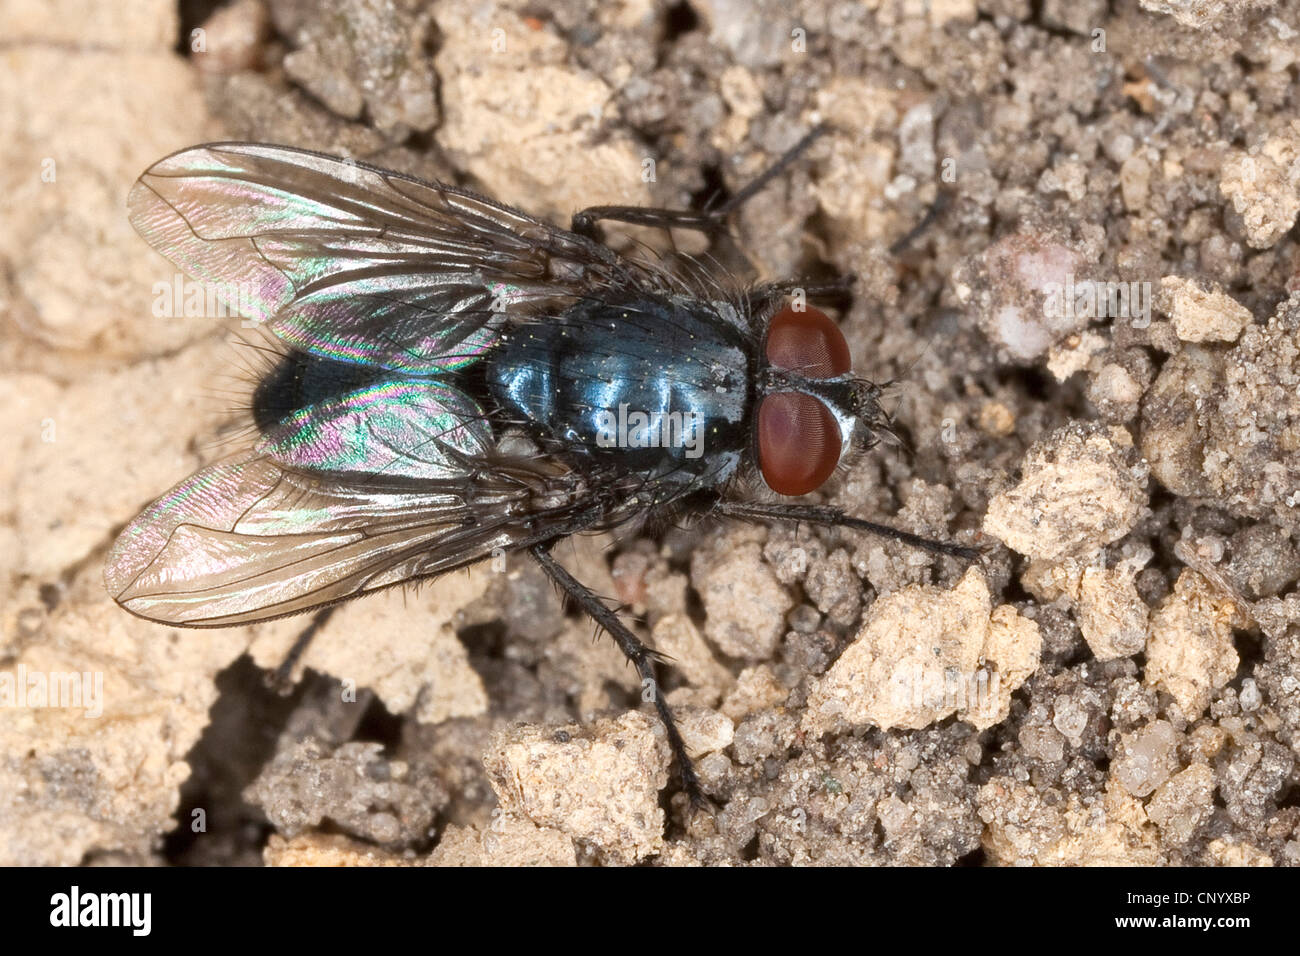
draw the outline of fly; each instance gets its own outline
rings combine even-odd
[[[122,608],[151,621],[190,627],[235,626],[313,610],[318,613],[277,673],[285,675],[336,603],[456,569],[505,551],[526,552],[618,645],[651,689],[658,657],[592,592],[551,557],[554,544],[572,534],[613,528],[638,518],[706,515],[802,522],[867,531],[940,554],[972,559],[976,549],[923,538],[821,505],[744,499],[738,492],[758,479],[779,496],[798,497],[820,488],[850,454],[872,447],[889,429],[878,386],[852,375],[847,342],[829,316],[798,298],[844,291],[844,283],[723,284],[697,268],[678,274],[658,262],[619,254],[601,240],[600,220],[713,232],[811,143],[818,128],[728,202],[707,213],[607,205],[578,212],[567,231],[460,188],[302,150],[251,143],[209,144],[176,152],[145,171],[129,195],[130,222],[147,242],[194,279],[240,289],[240,306],[276,338],[282,356],[254,388],[251,406],[258,437],[252,448],[204,468],[157,499],[122,531],[106,561],[106,587]],[[664,695],[652,694],[689,796],[700,800],[698,780]]]

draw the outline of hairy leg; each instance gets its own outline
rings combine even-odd
[[[666,228],[686,228],[706,232],[722,229],[728,216],[779,175],[828,129],[824,124],[809,132],[768,168],[724,203],[713,209],[701,212],[650,207],[610,205],[590,207],[575,214],[572,219],[571,230],[588,238],[598,239],[597,222],[603,220],[624,222],[637,225]]]
[[[597,595],[571,575],[550,553],[550,545],[537,545],[530,548],[530,553],[549,577],[560,587],[602,628],[609,634],[636,669],[644,687],[651,691],[656,710],[665,727],[672,752],[678,764],[684,789],[696,807],[704,803],[697,776],[672,712],[664,697],[655,673],[655,664],[661,657],[638,639],[600,599]]]

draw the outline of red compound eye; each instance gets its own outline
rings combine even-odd
[[[843,335],[836,326],[823,312],[811,307],[799,312],[787,305],[770,322],[766,345],[766,356],[771,365],[812,378],[831,378],[848,372],[851,367],[849,348]]]
[[[842,452],[841,434],[837,421],[827,407],[815,397],[797,392],[780,392],[764,396],[758,411],[758,452],[760,470],[767,485],[779,494],[793,496],[806,494],[821,486],[834,471]]]
[[[816,397],[798,392],[777,392],[764,397],[759,407],[757,437],[759,465],[765,482],[777,493],[790,496],[804,495],[821,486],[832,475],[843,451],[840,427],[832,412]],[[770,365],[811,378],[830,378],[847,373],[851,367],[849,349],[841,332],[824,313],[811,307],[799,312],[787,305],[770,322],[766,344],[766,356]]]

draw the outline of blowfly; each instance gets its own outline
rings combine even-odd
[[[972,559],[975,549],[926,539],[815,504],[781,501],[819,489],[851,453],[872,447],[891,428],[877,386],[852,374],[847,341],[827,315],[803,301],[845,289],[843,283],[739,282],[646,256],[621,254],[601,240],[600,220],[713,232],[809,145],[818,128],[728,202],[706,212],[605,205],[578,212],[568,231],[460,188],[298,149],[250,143],[220,143],[184,149],[154,164],[129,193],[130,222],[148,243],[194,279],[240,289],[241,308],[274,337],[278,358],[253,389],[251,408],[258,438],[252,448],[204,468],[157,499],[121,532],[106,562],[106,586],[121,607],[148,620],[194,628],[240,625],[313,610],[326,614],[337,602],[456,569],[504,551],[527,553],[618,645],[650,688],[658,658],[605,603],[553,559],[552,546],[569,535],[613,528],[636,519],[713,515],[837,526],[880,534],[940,554]],[[688,794],[699,799],[697,778],[663,693],[652,694]],[[741,492],[760,483],[776,494],[747,499]],[[320,618],[280,668],[286,673]]]

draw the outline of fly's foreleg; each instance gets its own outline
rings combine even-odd
[[[845,295],[851,292],[856,281],[856,277],[851,275],[843,275],[836,278],[824,281],[818,280],[789,279],[760,284],[753,292],[754,297],[767,296],[782,298],[801,292],[808,298],[831,298]]]
[[[907,250],[909,246],[940,218],[952,202],[952,195],[949,191],[941,190],[920,221],[888,248],[891,255],[897,256]]]
[[[783,520],[859,530],[904,543],[935,554],[951,556],[970,561],[978,560],[983,552],[977,548],[931,539],[885,525],[850,516],[837,508],[819,505],[773,504],[723,500],[715,506],[714,513],[751,520]]]

